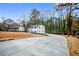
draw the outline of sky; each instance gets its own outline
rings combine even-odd
[[[29,16],[32,9],[36,8],[37,10],[50,10],[52,8],[52,9],[55,7],[55,4],[52,3],[0,3],[0,20],[3,17],[7,19],[12,19],[15,20],[23,16],[25,16],[28,17]],[[1,20],[0,21],[1,21]]]

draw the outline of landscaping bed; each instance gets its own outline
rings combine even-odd
[[[79,56],[79,39],[76,37],[70,36],[68,37],[66,36],[68,43],[69,51],[71,56]]]

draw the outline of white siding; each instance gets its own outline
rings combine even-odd
[[[19,27],[19,31],[25,31],[24,27]]]
[[[34,33],[45,33],[45,27],[42,25],[35,25],[28,29],[29,32]]]

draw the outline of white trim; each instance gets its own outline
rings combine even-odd
[[[45,26],[41,25],[32,25],[28,30],[28,32],[35,33],[45,33]]]

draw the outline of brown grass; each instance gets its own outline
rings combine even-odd
[[[46,35],[34,34],[23,32],[0,32],[0,41],[10,40],[17,39],[21,38],[19,39],[23,38],[36,37],[42,37]]]
[[[67,38],[69,50],[71,56],[79,56],[79,42],[78,38],[71,36],[67,37],[66,35]]]

